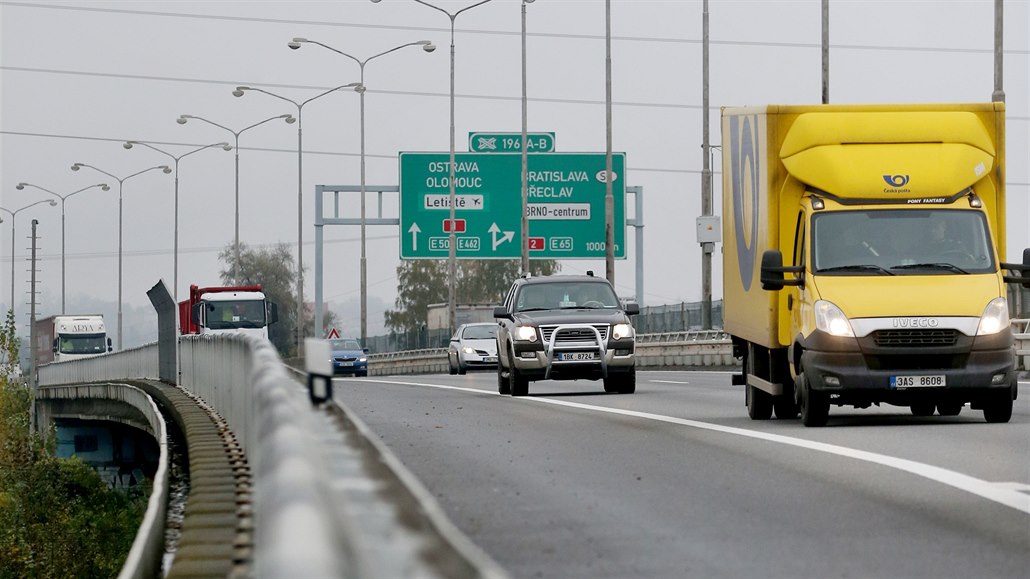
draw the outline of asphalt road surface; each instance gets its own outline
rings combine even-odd
[[[1011,423],[986,424],[981,411],[965,408],[958,417],[914,417],[907,408],[886,406],[861,410],[833,407],[826,428],[806,428],[797,420],[752,421],[747,417],[742,386],[731,386],[728,372],[639,372],[636,395],[605,394],[599,381],[535,382],[524,399],[497,395],[495,372],[471,372],[464,376],[435,375],[336,379],[336,399],[358,414],[437,498],[454,523],[514,577],[831,577],[853,578],[1030,577],[1030,383],[1022,382]]]

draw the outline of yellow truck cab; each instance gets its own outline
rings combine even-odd
[[[1022,265],[1005,264],[1004,107],[1002,103],[949,105],[833,105],[726,108],[722,113],[724,196],[724,324],[743,366],[733,383],[745,385],[745,402],[752,419],[793,418],[800,412],[805,426],[825,425],[831,405],[863,407],[884,403],[909,407],[915,415],[958,415],[966,403],[983,410],[987,422],[1008,422],[1017,386],[1005,283],[1028,283],[1030,251],[1024,249]]]

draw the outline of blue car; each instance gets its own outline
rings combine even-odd
[[[368,349],[362,347],[356,339],[330,339],[331,357],[334,375],[345,374],[351,374],[357,376],[367,376],[367,359]]]

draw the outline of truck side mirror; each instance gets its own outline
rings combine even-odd
[[[53,341],[52,347],[52,351],[56,354],[59,350],[59,339],[55,338]]]
[[[278,321],[278,308],[276,303],[272,302],[266,302],[267,310],[266,312],[268,320],[268,326]]]
[[[635,302],[630,302],[625,305],[624,311],[628,316],[638,315],[640,312],[639,304]]]
[[[1003,275],[1003,281],[1006,283],[1020,284],[1022,288],[1030,289],[1030,248],[1024,248],[1023,255],[1022,264],[1002,263],[1001,267],[1012,272],[1019,271],[1020,275]]]
[[[191,320],[192,324],[198,326],[202,326],[201,320],[201,316],[203,304],[194,304],[191,309]]]
[[[804,282],[803,276],[799,275],[798,277],[791,279],[785,279],[784,273],[794,273],[803,274],[803,266],[783,266],[783,262],[782,253],[778,250],[767,250],[762,255],[760,278],[763,290],[774,291],[782,290],[786,286],[803,286]]]
[[[110,337],[108,337],[106,341],[107,341],[107,351],[112,353],[113,349],[112,341]]]

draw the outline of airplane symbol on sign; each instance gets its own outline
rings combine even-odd
[[[485,149],[496,150],[496,138],[494,137],[486,138],[488,137],[478,137],[478,149]]]

